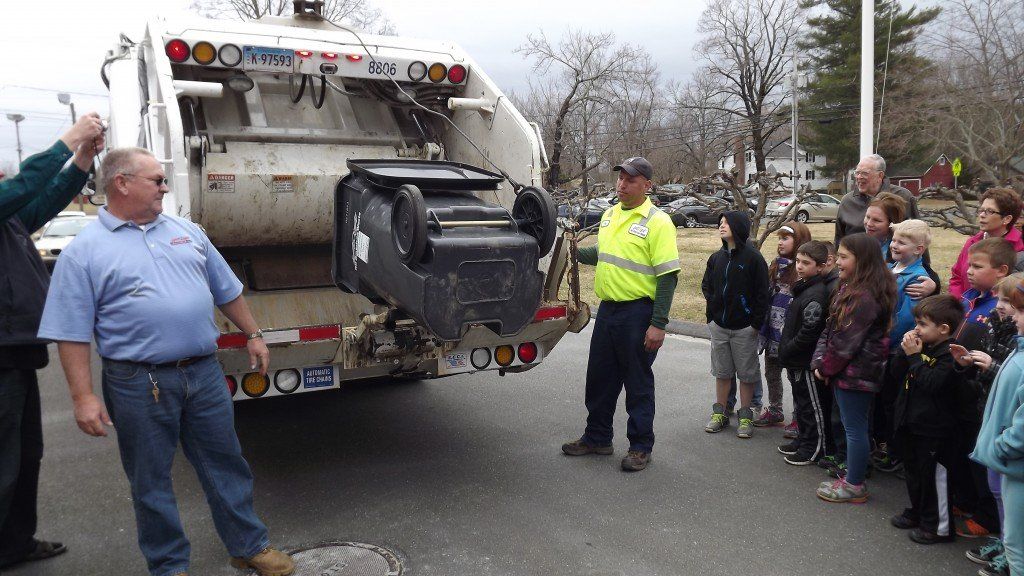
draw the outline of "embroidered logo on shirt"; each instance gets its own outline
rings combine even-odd
[[[188,236],[179,237],[173,238],[170,242],[171,245],[178,245],[190,243],[192,242],[191,238]]]

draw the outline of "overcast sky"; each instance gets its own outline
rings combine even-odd
[[[142,36],[145,20],[156,14],[173,15],[187,10],[189,0],[5,0],[0,27],[0,168],[17,162],[15,127],[5,114],[22,113],[21,134],[24,157],[48,147],[70,124],[69,109],[57,101],[57,91],[72,91],[77,113],[95,110],[106,116],[107,104],[98,70],[106,51],[113,47],[121,31],[136,40]],[[513,51],[526,40],[526,34],[544,30],[553,40],[569,29],[615,32],[619,41],[644,46],[659,64],[663,78],[684,80],[694,69],[692,49],[696,36],[696,24],[705,0],[636,0],[629,2],[603,0],[516,0],[505,2],[470,0],[378,0],[375,5],[381,8],[402,35],[454,41],[462,46],[504,90],[525,89],[531,63]]]

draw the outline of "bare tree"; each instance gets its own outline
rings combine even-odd
[[[672,134],[676,137],[680,145],[682,171],[689,176],[709,176],[716,170],[719,160],[732,150],[738,116],[725,111],[725,97],[707,68],[702,68],[682,87],[670,87],[669,91],[673,96]]]
[[[1017,0],[945,0],[946,7],[930,39],[936,62],[932,101],[918,108],[924,126],[948,152],[962,157],[968,169],[988,182],[1007,182],[1013,174],[1011,166],[1014,159],[1024,156],[1024,4]]]
[[[554,88],[559,97],[558,105],[545,119],[551,126],[551,148],[550,169],[547,176],[547,186],[552,189],[557,188],[565,178],[563,153],[566,147],[566,122],[570,114],[578,112],[585,103],[608,101],[603,89],[614,77],[631,72],[633,63],[645,54],[643,50],[626,45],[616,47],[614,33],[587,33],[580,31],[569,31],[557,45],[552,44],[543,32],[538,35],[527,35],[527,43],[517,49],[524,57],[534,59],[533,70],[543,76],[543,81]],[[552,71],[556,72],[553,78],[547,77]]]
[[[189,8],[208,18],[236,18],[244,20],[254,20],[266,16],[284,16],[292,14],[293,6],[292,0],[193,0]],[[394,34],[395,30],[393,25],[380,10],[374,7],[369,0],[325,0],[323,15],[328,20],[347,23],[376,34]]]

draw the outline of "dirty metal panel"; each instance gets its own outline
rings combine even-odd
[[[330,325],[354,326],[359,323],[360,314],[374,313],[374,306],[361,295],[344,293],[333,287],[287,291],[263,292],[245,292],[244,295],[258,325],[265,331],[309,326]],[[238,332],[237,328],[226,319],[218,309],[214,318],[221,333]]]
[[[333,209],[335,188],[339,180],[347,174],[346,159],[351,158],[393,158],[397,156],[395,148],[388,146],[358,146],[354,145],[227,142],[223,153],[208,153],[201,177],[202,211],[199,223],[204,227],[214,244],[220,247],[316,244],[331,243],[334,231]]]

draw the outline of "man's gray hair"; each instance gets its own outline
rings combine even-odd
[[[864,157],[866,159],[872,160],[875,164],[878,171],[885,173],[887,165],[885,159],[881,156],[877,154],[871,154]]]
[[[109,193],[115,177],[119,174],[131,174],[136,168],[136,156],[154,156],[149,150],[137,147],[123,147],[107,151],[99,169],[98,182],[98,192]]]

